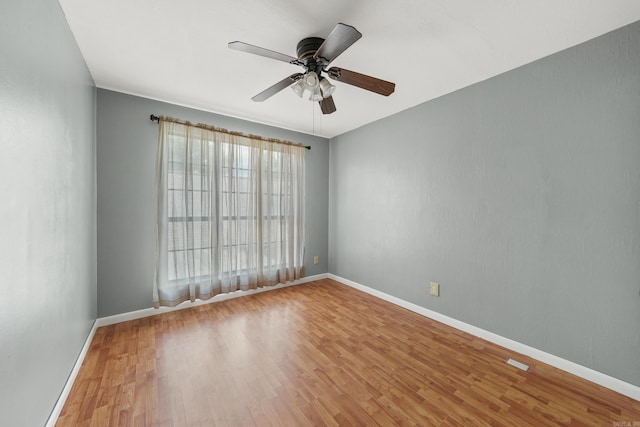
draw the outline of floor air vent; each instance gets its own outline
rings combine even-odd
[[[529,367],[529,366],[519,362],[512,359],[510,359],[506,362],[509,364],[524,371],[528,371]]]

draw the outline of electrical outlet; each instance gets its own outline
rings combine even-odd
[[[314,259],[313,260],[314,264],[319,264],[319,256],[314,256]]]
[[[440,296],[440,284],[436,282],[431,282],[430,285],[430,294],[434,296]]]

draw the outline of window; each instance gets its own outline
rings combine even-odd
[[[303,230],[304,148],[264,141],[173,123],[161,122],[161,138],[158,164],[160,169],[158,187],[158,213],[163,216],[158,222],[158,237],[166,262],[159,261],[156,277],[157,305],[174,305],[187,299],[208,298],[218,293],[246,289],[298,279],[301,275],[303,248]]]

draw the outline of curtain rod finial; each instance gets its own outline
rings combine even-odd
[[[152,114],[150,116],[150,120],[153,121],[157,121],[159,124],[160,118],[160,117],[156,115]]]

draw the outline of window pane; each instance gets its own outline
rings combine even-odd
[[[182,250],[187,248],[185,239],[186,235],[183,229],[186,223],[182,222],[168,222],[168,250]]]
[[[202,192],[198,191],[195,191],[190,193],[191,199],[192,197],[192,201],[191,208],[192,206],[191,216],[196,217],[200,217],[203,215],[202,206],[201,201],[202,203]]]
[[[167,176],[168,182],[168,188],[171,189],[182,189],[184,185],[184,175],[182,172],[176,171],[175,172],[170,169],[170,173],[169,171]]]

